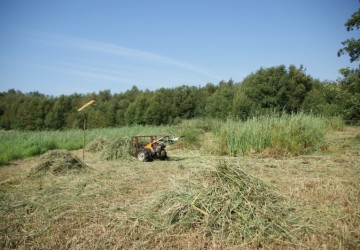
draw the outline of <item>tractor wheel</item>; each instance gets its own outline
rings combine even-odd
[[[162,160],[166,160],[167,158],[167,152],[164,150],[163,149],[160,153],[160,157],[158,157]]]
[[[137,157],[139,161],[143,162],[147,162],[149,159],[149,155],[147,151],[145,150],[140,150],[138,153]]]

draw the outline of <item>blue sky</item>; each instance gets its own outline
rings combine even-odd
[[[340,76],[338,70],[343,67],[357,67],[351,64],[347,56],[337,57],[337,52],[341,47],[341,41],[359,35],[355,32],[347,32],[344,24],[360,6],[359,0],[207,0],[172,0],[128,0],[0,0],[0,91],[15,89],[24,92],[36,91],[50,95],[96,92],[109,89],[112,93],[123,92],[135,85],[139,88],[153,90],[163,87],[173,87],[184,85],[203,86],[210,82],[216,84],[220,81],[232,78],[236,83],[261,67],[267,67],[292,64],[297,66],[304,65],[306,72],[316,79],[325,80],[335,80]]]

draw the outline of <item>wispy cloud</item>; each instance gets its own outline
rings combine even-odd
[[[218,80],[220,79],[210,71],[204,68],[190,63],[184,62],[164,56],[153,53],[148,52],[125,47],[110,43],[100,42],[98,41],[63,35],[45,33],[40,36],[40,41],[49,44],[56,46],[80,49],[83,50],[88,50],[94,52],[98,52],[115,56],[124,57],[132,59],[137,61],[151,64],[155,64],[167,66],[171,66],[209,77],[214,80]]]

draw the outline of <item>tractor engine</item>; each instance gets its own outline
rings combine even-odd
[[[131,139],[131,149],[133,149],[131,154],[136,157],[141,161],[145,162],[147,161],[151,161],[155,159],[166,160],[167,158],[167,153],[165,149],[166,147],[166,143],[173,143],[177,141],[181,138],[183,137],[183,136],[175,138],[176,137],[170,136],[166,136],[156,140],[156,136],[152,135],[148,135],[150,136],[133,136]],[[150,143],[149,141],[144,147],[143,145],[140,141],[141,138],[149,138]]]
[[[166,145],[162,142],[156,142],[154,143],[150,143],[144,147],[144,148],[149,150],[152,158],[156,158],[164,160],[166,159],[166,153],[165,149]]]

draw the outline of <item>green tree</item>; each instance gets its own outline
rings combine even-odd
[[[176,118],[177,114],[173,97],[174,91],[169,89],[161,88],[154,93],[149,99],[149,105],[146,109],[145,114],[145,120],[146,124],[159,125],[170,124]]]
[[[146,124],[146,117],[145,119],[146,110],[149,106],[150,92],[141,92],[143,93],[138,93],[136,99],[130,104],[125,113],[125,121],[127,125],[135,124],[139,124],[143,125]]]
[[[66,127],[66,120],[68,113],[74,110],[76,108],[71,105],[71,99],[64,95],[59,96],[61,97],[56,98],[56,99],[49,113],[48,112],[45,118],[45,125],[47,129],[65,129]]]
[[[354,62],[359,61],[360,55],[360,39],[352,38],[351,38],[342,42],[343,48],[341,48],[338,52],[338,56],[340,56],[344,54],[348,54],[350,58],[350,62]],[[345,24],[347,31],[353,31],[354,29],[358,30],[360,27],[360,7],[348,20]]]
[[[117,98],[116,103],[117,103],[116,105],[115,122],[116,126],[122,126],[126,125],[125,115],[126,111],[130,104],[128,100],[124,99],[122,99],[122,94],[120,97],[120,94]]]
[[[344,68],[340,69],[340,73],[344,76],[340,81],[340,85],[343,92],[342,94],[344,119],[353,123],[353,122],[360,123],[360,69],[359,65],[352,69],[348,68]],[[338,52],[338,56],[345,54],[349,55],[351,63],[359,61],[360,57],[360,38],[351,38],[342,42],[343,47]],[[360,26],[360,7],[348,20],[345,24],[347,31],[359,30]]]
[[[0,116],[0,127],[7,130],[14,129],[18,128],[19,120],[22,117],[18,117],[18,111],[21,106],[25,101],[26,98],[25,95],[20,92],[13,89],[11,89],[6,92],[2,93],[0,97],[0,104],[2,109],[2,113]]]
[[[344,78],[340,80],[340,86],[342,90],[342,96],[341,100],[343,105],[343,118],[348,122],[352,124],[357,123],[355,124],[360,124],[360,69],[350,71],[352,72],[344,76]]]
[[[197,90],[199,90],[195,87],[191,87],[183,85],[174,89],[172,95],[173,102],[172,106],[174,105],[176,108],[176,115],[181,118],[185,119],[189,119],[194,117],[195,115],[195,111],[198,99],[197,96]]]
[[[245,120],[255,115],[256,104],[247,96],[243,89],[242,85],[238,85],[236,90],[235,95],[233,102],[233,108],[232,112],[234,116],[239,118],[243,120]]]
[[[242,105],[245,103],[248,111],[242,113],[242,117],[251,110],[251,114],[259,114],[271,111],[285,111],[289,113],[294,112],[298,112],[301,108],[301,106],[308,92],[312,89],[313,79],[309,76],[305,74],[305,70],[301,65],[299,69],[292,65],[288,69],[283,65],[267,68],[261,68],[256,72],[251,74],[243,80],[241,90],[241,95],[246,95],[236,99],[236,105]],[[235,110],[235,114],[240,113]]]
[[[285,106],[286,111],[291,112],[298,112],[301,108],[302,104],[304,101],[307,94],[312,90],[313,84],[313,79],[309,76],[305,74],[305,70],[302,64],[298,70],[295,66],[291,65],[289,68],[288,75],[289,75],[287,92],[288,98],[288,102]]]
[[[319,115],[330,116],[337,116],[341,115],[341,107],[342,99],[341,89],[339,85],[334,82],[326,82],[315,81],[314,86],[312,89],[307,95],[302,105],[302,110],[307,113],[311,113]]]
[[[219,84],[219,86],[212,96],[210,96],[207,100],[206,109],[205,107],[207,116],[214,117],[222,119],[225,119],[231,115],[233,110],[233,102],[235,86],[234,85],[233,80],[230,79],[228,82],[222,81]]]

